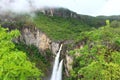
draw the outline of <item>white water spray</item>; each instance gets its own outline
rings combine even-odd
[[[58,72],[57,70],[56,80],[62,80],[62,71],[63,61],[62,59],[59,65]]]
[[[60,52],[62,48],[62,43],[60,47],[60,48],[55,58],[55,63],[54,63],[52,75],[50,80],[62,80],[62,67],[63,61],[62,59],[59,65],[59,62]]]

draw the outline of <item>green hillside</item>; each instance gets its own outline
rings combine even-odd
[[[1,18],[5,19],[4,18],[8,19],[8,20],[4,22],[5,21],[0,20],[0,24],[4,27],[17,28],[26,26],[27,23],[27,26],[35,26],[37,27],[42,31],[49,37],[53,40],[74,40],[78,37],[81,32],[88,31],[94,28],[98,28],[105,25],[105,20],[108,19],[111,21],[116,20],[120,20],[119,16],[101,16],[93,17],[91,16],[78,14],[69,10],[65,9],[63,9],[59,8],[61,9],[56,9],[54,10],[59,11],[60,14],[58,14],[56,13],[55,15],[51,16],[48,14],[44,15],[44,14],[38,11],[37,13],[36,11],[35,18],[34,16],[31,21],[31,18],[31,17],[27,15],[15,15],[15,17],[11,19],[12,18],[7,16],[3,17],[0,17],[1,20]],[[77,17],[71,17],[70,15],[71,13],[75,15]]]
[[[59,9],[55,9],[55,11],[59,11],[59,14],[55,13],[55,15],[51,16],[48,14],[44,15],[43,13],[37,12],[35,18],[34,16],[33,22],[38,28],[44,32],[53,40],[62,40],[71,39],[73,40],[77,38],[81,32],[88,31],[94,28],[98,28],[102,26],[105,26],[106,24],[105,22],[107,19],[111,21],[110,22],[114,21],[115,20],[119,21],[120,19],[120,17],[118,16],[99,16],[95,17],[91,16],[78,14],[66,9],[61,9],[61,8]],[[78,17],[72,17],[71,18],[70,13],[72,13],[76,15]]]
[[[84,41],[85,43],[83,47],[84,48],[80,48],[73,50],[70,51],[71,56],[75,57],[74,58],[73,64],[73,70],[71,70],[71,77],[67,80],[119,80],[120,78],[120,26],[115,26],[117,27],[110,26],[109,20],[107,20],[107,25],[91,31],[87,31],[80,34],[82,35],[79,37],[80,42]]]
[[[33,21],[36,26],[41,30],[47,34],[51,39],[56,40],[63,40],[70,39],[74,40],[78,35],[79,37],[80,32],[87,31],[85,30],[90,30],[94,27],[87,25],[87,24],[82,22],[79,20],[72,18],[64,18],[56,16],[47,16],[41,13],[39,13],[34,19]]]
[[[56,13],[52,16],[40,12],[36,12],[35,16],[31,17],[25,14],[26,15],[17,15],[13,17],[5,16],[0,16],[0,23],[2,27],[0,27],[0,56],[2,57],[0,61],[1,65],[0,77],[0,80],[4,79],[5,80],[11,80],[11,75],[14,80],[20,80],[18,79],[25,80],[34,80],[39,78],[43,76],[47,77],[49,72],[50,63],[53,59],[53,55],[49,49],[44,52],[40,52],[38,48],[34,45],[28,45],[23,42],[15,43],[14,43],[10,40],[12,40],[18,36],[19,32],[13,29],[18,29],[21,33],[25,28],[26,27],[30,29],[34,32],[37,31],[32,28],[37,28],[41,31],[45,33],[52,41],[60,41],[60,42],[64,40],[73,40],[74,42],[74,46],[70,43],[67,45],[65,45],[65,50],[73,57],[72,70],[68,72],[71,76],[67,77],[64,70],[63,75],[64,80],[119,80],[120,78],[120,25],[120,16],[100,16],[94,17],[86,15],[79,15],[73,12],[68,11],[70,10],[63,10],[60,15]],[[64,59],[65,59],[64,55],[60,57]],[[73,13],[76,17],[70,15]],[[9,30],[5,29],[3,28],[9,28]],[[15,71],[11,72],[11,70],[12,69]],[[27,75],[23,76],[23,73]],[[18,65],[17,70],[16,69],[16,65],[17,67]],[[21,69],[25,69],[26,70],[21,70]],[[18,56],[16,59],[16,55]],[[24,65],[24,67],[22,66],[20,65]],[[28,66],[25,65],[27,64]],[[3,66],[6,65],[5,67]],[[1,73],[3,72],[4,74]]]

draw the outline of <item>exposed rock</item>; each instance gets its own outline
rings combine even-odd
[[[66,61],[67,65],[66,63],[68,71],[72,70],[72,66],[71,66],[73,62],[73,57],[68,55],[69,54],[66,55],[66,59],[67,63]]]
[[[69,17],[70,19],[70,17],[75,18],[79,17],[80,16],[76,13],[64,8],[44,8],[40,10],[43,14],[53,16],[58,16],[66,18]]]
[[[59,42],[55,42],[51,41],[49,37],[46,37],[48,36],[39,29],[37,28],[32,24],[30,23],[22,23],[20,27],[15,24],[19,24],[16,22],[12,23],[8,22],[8,24],[6,21],[6,24],[3,24],[2,27],[9,28],[9,30],[19,29],[17,30],[19,30],[21,34],[20,37],[14,40],[16,42],[22,42],[28,45],[35,45],[39,50],[44,52],[45,50],[50,49],[53,54],[56,54],[57,50],[58,52],[59,46]]]
[[[60,45],[59,44],[58,42],[52,42],[51,45],[51,49],[54,55],[55,54],[56,54],[58,50]]]
[[[66,56],[66,65],[65,63],[66,70],[65,71],[67,76],[71,76],[69,74],[70,70],[72,70],[73,57],[68,55],[67,53]]]
[[[72,68],[72,64],[71,66],[72,61],[72,57],[67,54],[66,51],[67,49],[68,51],[69,44],[73,43],[74,42],[70,40],[62,41],[57,41],[57,42],[50,40],[50,38],[44,33],[39,29],[34,26],[33,24],[27,23],[22,23],[22,25],[20,24],[21,26],[20,27],[15,24],[18,24],[14,21],[15,22],[3,25],[2,26],[10,29],[11,30],[15,29],[19,29],[21,33],[20,37],[14,40],[16,42],[22,42],[28,45],[35,45],[39,50],[44,52],[45,50],[50,49],[53,54],[53,55],[57,55],[56,54],[58,50],[60,45],[63,44],[64,44],[63,47],[62,51],[61,55],[62,54],[61,58],[65,60],[64,63],[65,69],[65,73],[68,77],[69,76],[69,72]],[[52,60],[49,62],[51,63],[54,61]],[[52,57],[54,60],[53,56],[49,56]]]
[[[42,32],[38,30],[40,29],[34,28],[32,28],[32,30],[28,27],[26,27],[22,29],[21,32],[22,33],[19,39],[21,40],[19,41],[24,41],[27,45],[31,45],[32,44],[39,48],[39,49],[43,51],[50,48],[50,44],[51,40]],[[34,29],[34,30],[33,31],[33,29]]]

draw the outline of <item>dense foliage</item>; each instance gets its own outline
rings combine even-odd
[[[25,53],[16,49],[14,43],[13,44],[12,39],[18,37],[19,33],[19,31],[18,30],[10,31],[10,32],[6,29],[0,27],[0,80],[29,80],[27,79],[32,80],[37,79],[39,80],[41,75],[42,75],[41,71],[36,68],[35,65],[36,64],[34,64],[29,61],[28,60]]]
[[[70,52],[72,56],[73,55],[74,56],[73,69],[71,72],[71,80],[119,80],[120,78],[120,27],[110,27],[109,21],[107,19],[106,24],[107,22],[107,26],[101,27],[98,29],[94,29],[96,30],[81,33],[81,36],[79,36],[79,40],[82,41],[86,42],[85,43],[83,46],[83,48],[77,49]],[[77,55],[77,56],[74,55],[78,54]]]
[[[45,52],[41,52],[41,54],[39,50],[36,46],[32,45],[27,45],[21,42],[19,43],[15,43],[17,49],[25,52],[30,61],[35,63],[37,68],[38,68],[44,73],[44,77],[46,72],[47,74],[48,70],[48,69],[50,65],[49,60],[51,60],[51,56],[52,54],[50,50],[46,50]]]
[[[84,23],[83,23],[80,21],[76,19],[72,18],[65,18],[54,16],[47,16],[40,13],[34,18],[33,23],[34,21],[34,24],[39,28],[48,35],[51,39],[56,40],[61,40],[70,39],[74,39],[78,36],[80,32],[88,30],[92,29],[91,28],[90,26]]]
[[[69,17],[71,16],[71,12],[67,11],[65,13],[63,9],[63,15],[58,17],[58,13],[56,16],[51,16],[45,15],[39,12],[38,13],[33,19],[33,21],[31,21],[30,17],[25,17],[26,15],[22,16],[18,16],[18,15],[14,18],[13,19],[9,18],[2,18],[0,21],[0,25],[1,23],[3,27],[7,27],[11,30],[15,29],[19,29],[20,30],[25,28],[26,27],[30,27],[31,29],[35,27],[39,28],[42,31],[52,40],[71,40],[71,39],[79,42],[83,42],[85,43],[83,48],[79,49],[79,48],[75,50],[71,51],[71,54],[74,58],[73,69],[71,72],[71,76],[69,80],[119,80],[120,72],[120,68],[119,70],[120,64],[120,23],[118,20],[120,20],[119,16],[113,16],[109,17],[103,16],[94,17],[85,15],[76,15],[73,17]],[[22,79],[20,80],[32,79],[36,79],[40,77],[42,75],[41,72],[47,72],[50,60],[51,54],[49,50],[48,49],[47,55],[43,56],[36,47],[32,45],[28,45],[21,43],[19,43],[15,45],[11,42],[12,38],[17,37],[18,33],[18,31],[14,31],[8,32],[9,31],[0,27],[0,76],[0,80],[2,79],[7,80],[17,80]],[[104,20],[109,19],[110,19],[111,23],[110,25],[108,20],[107,22],[107,26],[101,27],[100,26],[105,24]],[[35,66],[42,70],[40,72]],[[37,64],[30,63],[29,61],[36,63]],[[68,18],[65,16],[69,14]],[[117,20],[117,21],[113,21],[113,20]],[[26,56],[27,53],[27,58]]]
[[[110,19],[110,21],[117,20],[117,21],[120,20],[119,15],[118,17],[116,16],[111,16],[107,17],[103,16],[94,17],[86,15],[81,15],[77,14],[79,15],[76,14],[76,17],[70,17],[71,12],[69,11],[63,10],[63,12],[61,8],[60,11],[58,12],[60,12],[58,16],[58,14],[54,16],[45,15],[39,12],[37,13],[35,18],[33,19],[33,23],[50,37],[51,39],[56,40],[64,40],[68,39],[68,40],[70,39],[75,40],[80,33],[85,31],[89,31],[94,28],[98,28],[105,25],[105,21],[106,19]],[[114,22],[111,23],[114,25]],[[62,36],[61,34],[62,32]]]

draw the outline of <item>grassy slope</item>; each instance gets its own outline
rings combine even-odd
[[[78,35],[79,37],[79,33],[83,31],[89,30],[92,28],[86,24],[79,21],[75,19],[71,18],[65,18],[53,16],[47,16],[42,14],[38,14],[34,19],[33,21],[34,23],[39,28],[48,35],[51,39],[56,40],[65,40],[70,39],[74,40]]]

